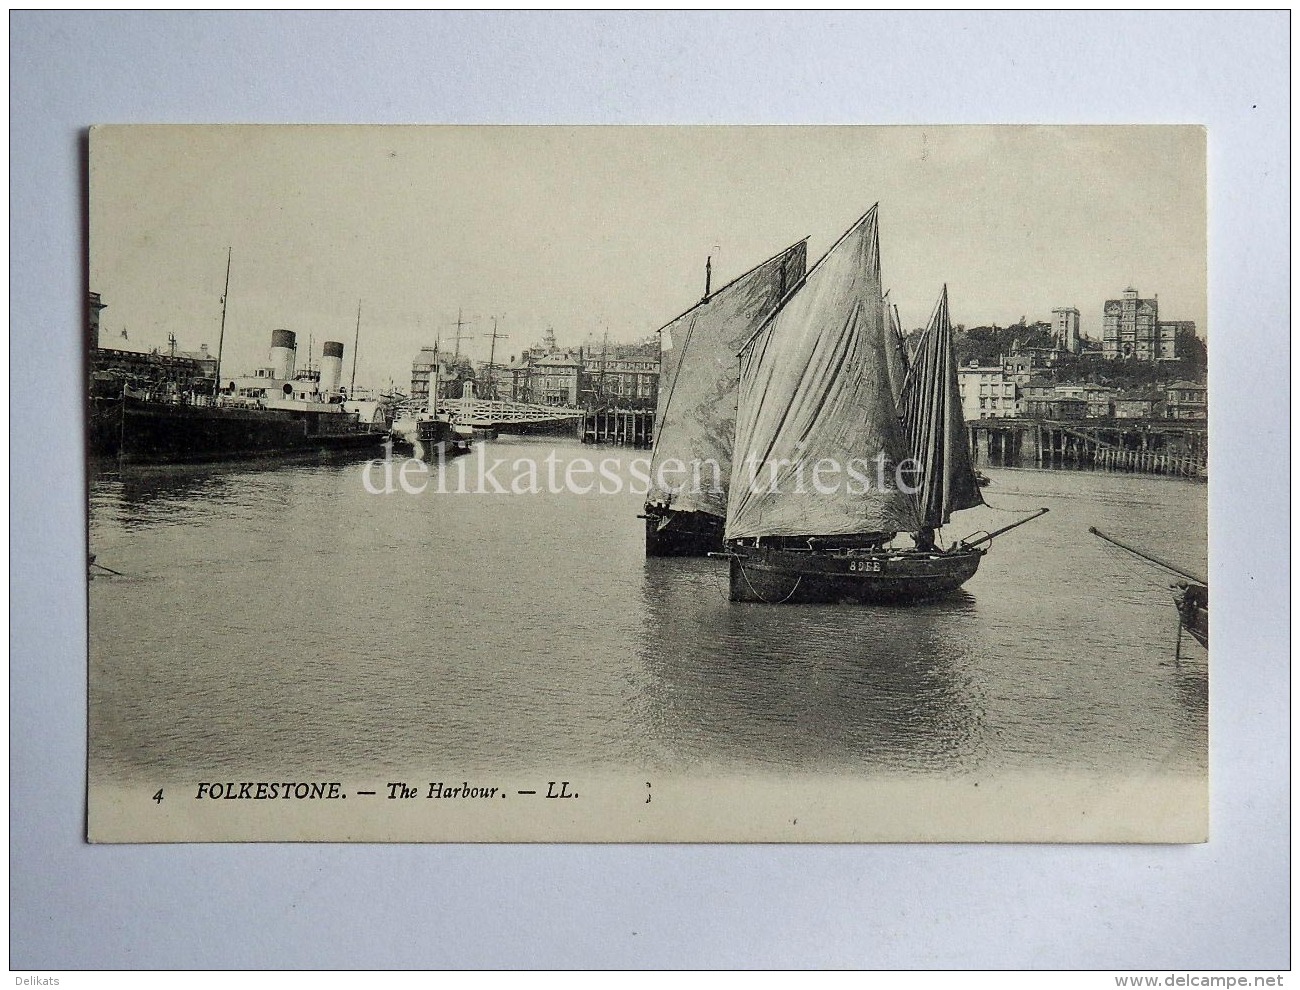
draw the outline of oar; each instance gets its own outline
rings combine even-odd
[[[1098,537],[1178,575],[1196,583],[1208,587],[1208,580],[1187,571],[1144,551],[1138,549],[1122,542],[1104,533],[1095,527],[1089,527],[1089,532]]]

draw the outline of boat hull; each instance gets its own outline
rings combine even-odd
[[[425,416],[415,420],[408,419],[395,422],[392,433],[394,442],[410,448],[421,458],[448,458],[471,452],[473,432],[460,430],[446,419]]]
[[[914,551],[876,551],[872,552],[784,550],[733,546],[730,559],[730,600],[734,602],[757,602],[771,604],[907,604],[932,599],[955,591],[975,574],[985,551],[969,549],[930,553]]]
[[[657,514],[648,511],[645,521],[645,551],[647,557],[702,556],[723,550],[723,522],[721,518],[704,513],[692,512],[672,512]]]
[[[1183,627],[1204,647],[1208,648],[1208,590],[1206,586],[1189,582],[1180,582],[1178,586],[1179,590],[1175,596],[1175,601]]]
[[[328,451],[379,446],[386,434],[359,424],[352,415],[329,411],[301,413],[267,409],[161,403],[121,398],[112,412],[96,407],[91,414],[91,452],[116,456],[123,463],[185,462],[261,456],[274,453]]]

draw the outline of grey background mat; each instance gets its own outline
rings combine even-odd
[[[10,753],[11,965],[17,969],[208,967],[878,967],[1283,968],[1289,965],[1288,438],[1289,14],[566,14],[32,13],[11,13],[11,586]],[[1211,697],[1211,842],[1202,846],[689,847],[256,845],[90,847],[83,842],[85,714],[84,480],[78,427],[84,283],[84,127],[106,122],[567,123],[1203,123],[1210,129],[1211,557],[1217,611]]]

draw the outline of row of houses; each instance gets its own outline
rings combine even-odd
[[[1013,355],[994,366],[983,366],[973,363],[958,370],[958,383],[964,417],[968,420],[1021,417],[1060,420],[1092,418],[1205,420],[1207,415],[1207,387],[1193,381],[1178,381],[1158,387],[1124,390],[1097,384],[1058,383],[1034,374],[1031,362],[1024,361],[1022,355]]]
[[[633,344],[587,343],[575,348],[559,347],[553,332],[548,331],[541,344],[509,357],[503,364],[473,363],[427,348],[418,353],[412,364],[411,398],[417,401],[426,400],[434,366],[439,363],[440,392],[444,397],[463,395],[466,381],[473,380],[476,395],[535,404],[574,407],[617,405],[624,408],[654,408],[658,398],[659,370],[659,343],[652,339]]]

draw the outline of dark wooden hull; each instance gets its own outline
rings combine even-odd
[[[702,556],[723,550],[723,520],[719,517],[697,512],[670,512],[658,514],[648,511],[645,521],[645,551],[647,557]]]
[[[1204,647],[1208,648],[1208,588],[1203,585],[1186,582],[1180,582],[1175,600],[1182,626]]]
[[[741,547],[730,547],[730,599],[734,602],[760,602],[770,604],[906,604],[924,601],[956,591],[975,574],[984,553],[983,549],[928,553],[913,551],[812,551]]]

